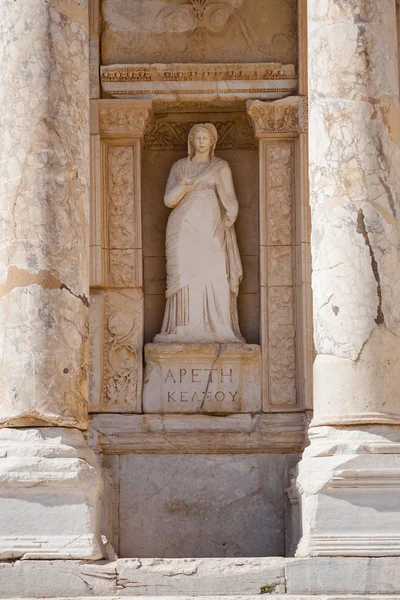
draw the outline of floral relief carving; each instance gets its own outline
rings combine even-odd
[[[110,282],[111,286],[124,288],[135,287],[139,286],[141,283],[139,279],[139,271],[137,262],[139,258],[140,250],[134,250],[110,250],[109,266],[110,278]]]
[[[269,346],[268,350],[270,391],[269,399],[272,406],[292,406],[296,404],[296,359],[294,313],[294,295],[292,287],[280,286],[269,288],[268,294],[269,332]]]
[[[141,355],[141,325],[142,303],[141,294],[134,290],[137,297],[133,297],[126,292],[107,294],[105,298],[104,315],[104,322],[105,326],[103,356],[104,363],[103,382],[103,393],[102,406],[103,410],[140,409],[141,379],[142,360]]]
[[[145,108],[101,108],[99,116],[100,128],[103,133],[109,131],[120,131],[134,133],[139,136],[142,134],[150,115],[150,111]]]
[[[267,245],[277,245],[290,246],[293,242],[293,179],[294,175],[293,166],[293,151],[291,143],[267,144]]]
[[[187,148],[187,140],[189,131],[196,123],[179,121],[175,122],[155,119],[147,130],[144,137],[144,147],[147,149],[183,149]],[[250,128],[246,128],[239,124],[232,121],[226,122],[214,122],[218,135],[218,140],[217,149],[255,148],[254,139]]]
[[[143,312],[143,295],[141,289],[103,292],[92,294],[90,306],[89,403],[89,411],[94,412],[140,412],[141,408]]]
[[[133,161],[134,157],[134,150],[132,146],[110,146],[107,153],[108,165],[108,197],[107,208],[109,248],[135,248],[135,210]]]
[[[128,315],[114,310],[109,315],[107,321],[107,342],[108,350],[107,357],[108,367],[106,377],[106,391],[105,395],[107,402],[115,406],[120,404],[122,399],[124,403],[127,398],[136,396],[137,390],[136,370],[137,356],[137,350],[135,346],[131,344],[131,339],[135,326],[135,322],[134,315]]]
[[[239,8],[244,4],[244,0],[225,0],[222,2],[210,3],[209,0],[191,0],[186,4],[175,4],[171,6],[167,6],[161,10],[156,20],[156,29],[168,33],[180,33],[193,30],[202,27],[214,33],[219,33],[224,29],[229,19],[234,13]]]
[[[299,108],[298,103],[294,104],[281,104],[256,101],[248,101],[248,113],[252,121],[255,130],[256,136],[261,136],[270,133],[298,133],[300,128],[299,125]]]

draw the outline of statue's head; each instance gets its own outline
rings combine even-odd
[[[213,159],[216,144],[218,139],[217,131],[214,125],[210,123],[201,123],[193,126],[189,132],[188,143],[188,150],[189,158],[192,159],[196,153],[196,150],[203,148],[204,149],[208,148],[210,159]]]

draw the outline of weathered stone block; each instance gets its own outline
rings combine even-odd
[[[140,594],[152,596],[162,596],[166,594],[173,596],[179,595],[210,596],[245,596],[259,594],[262,588],[268,588],[271,593],[283,593],[285,589],[284,570],[284,558],[253,558],[249,559],[231,558],[220,558],[196,559],[192,558],[176,559],[159,559],[121,559],[117,561],[117,593],[122,596],[128,596]]]
[[[261,410],[261,374],[260,369],[261,355],[259,345],[227,344],[193,344],[148,344],[145,348],[146,365],[143,404],[144,412],[153,413],[191,413],[195,412],[220,413],[257,412]]]

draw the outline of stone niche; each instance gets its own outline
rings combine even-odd
[[[160,330],[164,313],[166,281],[165,244],[165,234],[168,217],[171,211],[164,206],[163,199],[166,183],[171,166],[177,160],[187,155],[187,136],[192,125],[206,120],[216,126],[219,136],[216,154],[228,161],[231,168],[239,204],[239,216],[235,225],[244,274],[238,300],[239,320],[243,336],[249,344],[259,344],[260,340],[259,325],[260,321],[259,266],[260,249],[259,238],[259,208],[258,204],[259,190],[258,159],[257,143],[246,114],[242,112],[194,112],[155,116],[148,126],[144,136],[142,191],[143,252],[145,318],[144,331],[145,343],[149,343]],[[157,173],[157,177],[144,175]]]
[[[311,408],[310,386],[312,362],[308,201],[306,193],[307,151],[307,102],[297,93],[296,0],[130,0],[102,0],[99,25],[91,41],[101,39],[100,79],[92,78],[91,135],[92,144],[90,358],[90,410],[92,418],[91,444],[102,458],[105,487],[102,530],[120,557],[280,556],[294,550],[298,537],[298,501],[292,474],[305,443],[306,409]],[[232,352],[229,344],[182,345],[152,344],[154,336],[160,332],[164,311],[166,282],[165,234],[169,212],[162,202],[171,165],[187,155],[187,135],[193,123],[212,122],[219,132],[216,154],[230,163],[240,212],[235,227],[244,273],[238,299],[239,325],[248,345]],[[145,367],[152,370],[152,384],[144,386]]]

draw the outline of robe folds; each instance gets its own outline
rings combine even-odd
[[[224,159],[213,157],[209,163],[203,164],[194,163],[190,158],[179,160],[172,167],[166,189],[166,198],[180,187],[184,179],[189,180],[192,188],[177,200],[168,221],[166,235],[167,284],[165,314],[161,333],[155,338],[154,342],[244,342],[239,329],[237,310],[237,296],[243,274],[234,225],[239,210],[230,168]],[[228,217],[230,225],[225,224]]]

